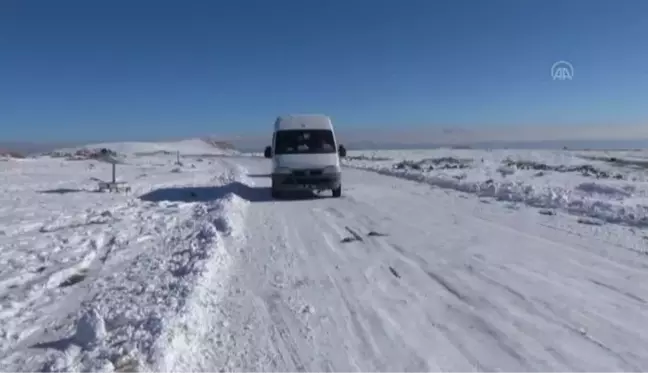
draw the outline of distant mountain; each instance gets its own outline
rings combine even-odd
[[[5,149],[0,148],[0,158],[25,158],[25,156],[23,153],[16,151]]]
[[[556,140],[534,141],[527,140],[511,141],[482,141],[466,139],[465,141],[444,141],[443,138],[421,134],[412,141],[413,135],[404,140],[397,136],[377,135],[373,133],[365,135],[340,133],[339,140],[349,150],[413,149],[430,149],[442,147],[449,147],[457,149],[474,148],[474,149],[501,148],[572,149],[641,149],[648,148],[648,141],[638,136],[636,140],[595,140],[591,139],[581,140]],[[268,134],[253,134],[248,136],[212,137],[158,141],[131,141],[103,143],[99,142],[89,145],[82,142],[0,142],[0,150],[5,153],[12,152],[26,156],[47,153],[60,149],[78,149],[82,147],[117,147],[129,152],[151,152],[164,151],[175,152],[179,150],[183,153],[228,154],[238,151],[249,152],[262,152],[264,147],[270,144],[272,135]],[[464,131],[444,130],[444,134],[463,134]]]
[[[170,147],[178,146],[178,144],[185,144],[181,146],[185,151],[190,151],[193,147],[205,150],[209,153],[219,152],[219,149],[228,152],[236,150],[232,143],[211,137],[206,138],[182,139],[159,141],[152,140],[150,141],[128,141],[102,142],[98,141],[92,142],[87,141],[53,142],[38,142],[16,141],[0,142],[0,151],[7,152],[14,152],[28,156],[52,152],[57,150],[66,149],[77,149],[85,147],[100,147],[106,144],[105,148],[116,144],[120,147],[128,146],[127,144],[137,147],[152,149],[158,144],[163,147],[176,144]]]
[[[45,154],[57,157],[77,158],[79,157],[86,158],[91,157],[99,150],[104,148],[119,154],[141,156],[159,154],[175,154],[178,152],[182,155],[225,155],[238,153],[229,143],[211,139],[204,139],[196,138],[176,141],[158,142],[143,142],[145,141],[133,142],[130,141],[122,142],[98,143],[66,148],[56,149]]]
[[[231,142],[223,141],[217,139],[209,138],[208,138],[201,139],[216,148],[230,150],[235,150],[234,146]]]

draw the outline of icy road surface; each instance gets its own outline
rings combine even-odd
[[[547,370],[646,370],[648,366],[647,257],[606,240],[610,238],[574,222],[552,223],[552,218],[530,210],[508,210],[449,192],[368,172],[344,170],[344,197],[287,201],[269,201],[268,161],[242,158],[239,163],[249,171],[250,185],[239,185],[238,194],[252,202],[247,208],[244,235],[228,249],[235,259],[228,282],[218,276],[206,288],[184,330],[185,335],[176,338],[159,370],[185,371],[234,370],[314,371]]]

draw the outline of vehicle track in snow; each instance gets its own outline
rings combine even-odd
[[[645,283],[648,277],[634,253],[603,242],[544,227],[547,217],[479,203],[478,199],[460,199],[454,194],[406,181],[356,170],[344,170],[344,197],[271,201],[268,178],[249,178],[244,195],[252,200],[247,209],[244,232],[227,246],[233,261],[228,284],[214,283],[221,290],[203,312],[208,338],[199,340],[205,345],[187,354],[168,358],[161,370],[309,371],[550,370],[648,370],[648,354],[645,350],[648,332],[636,326],[648,324]],[[252,174],[263,175],[269,166],[265,159],[237,159]],[[596,248],[586,250],[594,241]]]
[[[395,193],[391,195],[364,193],[352,196],[366,203],[364,207],[350,210],[369,212],[372,208],[384,212],[410,211],[439,209],[446,214],[422,214],[418,224],[407,224],[413,231],[406,234],[407,226],[395,231],[401,238],[424,234],[437,238],[432,241],[433,250],[420,250],[415,255],[410,251],[407,256],[418,255],[420,264],[437,266],[438,260],[445,264],[438,271],[453,272],[453,281],[442,281],[466,289],[485,306],[470,305],[481,312],[494,310],[501,315],[509,313],[504,320],[515,325],[515,333],[522,333],[542,341],[544,349],[564,365],[564,369],[579,370],[584,364],[592,369],[603,369],[610,364],[624,370],[638,370],[646,365],[646,358],[632,351],[632,344],[644,342],[647,334],[626,321],[644,319],[647,309],[642,299],[647,294],[640,284],[645,278],[646,258],[634,252],[621,249],[618,245],[569,232],[558,234],[543,223],[532,219],[537,216],[531,212],[521,217],[490,207],[484,212],[477,203],[471,210],[471,203],[463,200],[424,199],[408,198],[408,193]],[[628,290],[604,293],[592,286],[593,277],[604,283],[615,283]],[[567,359],[560,355],[559,345],[564,345],[566,351],[577,350],[576,354]],[[421,261],[420,255],[432,252],[437,256]],[[450,225],[436,219],[444,216],[455,223]],[[551,340],[557,334],[566,336],[564,341]],[[584,351],[591,351],[596,359],[588,359]],[[518,349],[533,345],[524,343]],[[525,336],[519,335],[516,340],[524,340]],[[532,367],[541,366],[537,361]]]

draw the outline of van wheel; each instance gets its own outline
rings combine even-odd
[[[341,184],[338,188],[332,189],[332,193],[333,197],[337,198],[341,197],[341,195],[342,189]]]
[[[271,190],[271,196],[273,199],[277,199],[281,197],[281,195],[280,191],[275,188],[274,183],[272,183]]]

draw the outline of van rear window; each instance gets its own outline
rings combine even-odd
[[[275,133],[275,154],[323,154],[336,153],[335,141],[331,130],[282,130]]]

